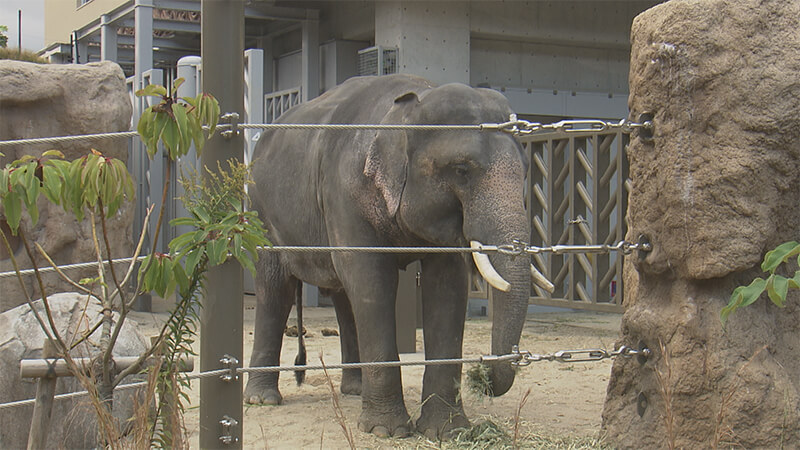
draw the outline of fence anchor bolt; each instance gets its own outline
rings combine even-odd
[[[240,118],[238,113],[233,112],[231,113],[225,113],[220,117],[220,121],[224,123],[230,124],[230,129],[221,132],[220,135],[226,139],[230,139],[236,136],[240,133],[239,124],[239,118]]]
[[[233,435],[233,431],[238,424],[238,421],[228,415],[224,415],[222,419],[219,422],[222,427],[222,433],[219,439],[222,444],[227,445],[233,444],[239,442],[239,438]]]
[[[648,237],[642,234],[638,237],[637,246],[638,256],[640,261],[645,259],[649,253],[653,251],[653,246]]]
[[[225,368],[229,369],[229,372],[220,376],[223,381],[228,382],[238,381],[239,377],[237,370],[239,363],[238,359],[231,355],[225,354],[220,360],[220,364]]]

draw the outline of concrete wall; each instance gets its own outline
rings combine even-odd
[[[375,8],[375,45],[395,47],[399,50],[399,72],[419,75],[438,83],[457,82],[470,83],[470,14],[467,2],[377,2]]]
[[[323,92],[332,88],[349,78],[356,75],[357,65],[358,50],[369,47],[370,41],[353,41],[337,40],[322,44],[320,49],[321,89]]]
[[[529,89],[543,89],[574,92],[600,92],[608,94],[624,94],[628,92],[628,64],[630,52],[629,35],[633,17],[657,2],[639,1],[571,1],[563,2],[470,2],[471,66],[470,83]]]
[[[70,43],[70,33],[98,19],[99,17],[127,3],[134,3],[130,0],[93,0],[79,7],[77,0],[45,0],[45,18],[45,47],[54,43]]]

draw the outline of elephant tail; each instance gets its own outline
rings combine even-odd
[[[298,345],[298,353],[295,359],[295,366],[306,365],[307,363],[307,357],[304,339],[304,333],[302,309],[302,283],[299,284],[295,301],[295,306],[297,315]],[[304,382],[306,370],[295,370],[295,378],[298,386]]]

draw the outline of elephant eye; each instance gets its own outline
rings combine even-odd
[[[465,164],[455,164],[457,165],[453,166],[454,171],[458,176],[462,177],[466,177],[469,171],[469,167]]]

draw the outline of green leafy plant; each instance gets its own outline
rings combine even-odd
[[[8,27],[5,25],[0,25],[0,48],[7,48],[8,38],[9,37],[5,34],[8,32]]]
[[[172,403],[162,403],[158,405],[152,442],[163,448],[174,447],[181,437],[173,432],[182,421],[174,416],[182,417],[187,398],[182,394],[188,386],[188,381],[180,375],[180,356],[193,353],[190,346],[194,341],[197,319],[198,293],[201,289],[207,268],[224,263],[231,255],[255,275],[255,262],[258,258],[257,247],[270,244],[264,235],[263,226],[256,213],[244,209],[247,199],[243,188],[249,182],[249,167],[230,159],[226,170],[219,166],[217,172],[208,171],[208,177],[202,178],[193,173],[183,179],[185,196],[181,199],[190,216],[172,219],[171,226],[188,225],[195,229],[175,238],[169,243],[170,254],[150,254],[142,264],[148,269],[140,271],[140,284],[144,290],[152,290],[162,296],[169,296],[175,291],[179,297],[175,311],[165,326],[164,345],[164,360],[156,387],[160,397],[170,399]]]
[[[761,265],[762,271],[770,274],[766,279],[760,277],[756,278],[748,285],[735,288],[727,305],[721,310],[721,319],[724,324],[729,316],[738,309],[753,304],[765,290],[770,300],[779,307],[784,307],[789,289],[800,289],[800,270],[796,271],[791,278],[785,277],[776,273],[777,269],[797,256],[797,263],[800,264],[800,243],[792,241],[781,244],[773,250],[767,252]]]
[[[188,380],[181,375],[182,356],[192,354],[201,292],[208,267],[221,264],[232,256],[254,273],[258,246],[268,245],[262,225],[255,212],[248,211],[245,184],[249,182],[249,167],[229,160],[227,172],[220,166],[201,180],[196,174],[183,181],[186,195],[183,199],[190,216],[172,220],[172,225],[186,225],[196,228],[173,239],[166,254],[155,252],[158,233],[150,239],[155,243],[134,278],[136,263],[131,263],[124,273],[118,273],[112,261],[106,220],[116,214],[123,202],[132,199],[134,192],[131,176],[122,162],[92,150],[89,154],[68,162],[59,151],[47,151],[39,157],[25,156],[7,165],[0,172],[0,197],[10,232],[19,238],[33,267],[44,307],[43,316],[33,306],[33,297],[26,287],[7,235],[0,228],[0,235],[8,252],[31,310],[48,338],[52,340],[73,374],[88,391],[98,419],[101,445],[113,448],[121,447],[122,428],[111,415],[114,388],[129,375],[149,369],[155,386],[147,390],[155,404],[156,414],[137,414],[149,431],[133,433],[146,441],[135,445],[170,448],[187,446],[182,423]],[[155,96],[161,100],[142,114],[137,127],[151,159],[162,145],[168,155],[166,180],[174,160],[188,152],[193,144],[199,153],[206,139],[214,134],[220,107],[212,96],[205,94],[192,98],[176,98],[177,88],[183,80],[178,79],[169,94],[163,86],[151,85],[137,92],[137,96]],[[37,223],[39,215],[37,203],[41,195],[79,220],[89,218],[97,265],[97,275],[75,281],[61,271],[40,245],[30,243],[21,224],[26,210],[32,225]],[[112,352],[126,318],[136,298],[125,289],[131,279],[137,280],[135,293],[153,291],[164,297],[177,293],[176,304],[151,346],[129,367],[120,371],[115,370]],[[33,247],[68,284],[102,306],[102,317],[75,341],[67,343],[56,329]],[[94,355],[89,374],[71,358],[69,351],[100,329],[99,353]],[[152,209],[145,216],[141,236],[132,255],[135,262],[141,252]],[[168,189],[168,181],[164,186],[156,230],[160,230]],[[155,355],[155,364],[148,365]]]
[[[159,98],[160,102],[146,109],[141,115],[137,128],[151,158],[155,155],[158,149],[158,143],[162,142],[171,160],[186,155],[193,142],[198,153],[202,151],[206,137],[212,134],[218,122],[220,112],[218,102],[210,94],[202,93],[195,97],[177,98],[177,90],[184,80],[180,78],[175,81],[169,94],[164,86],[152,84],[136,92],[137,96],[143,97],[147,96]],[[207,126],[208,134],[204,134],[204,126]]]

